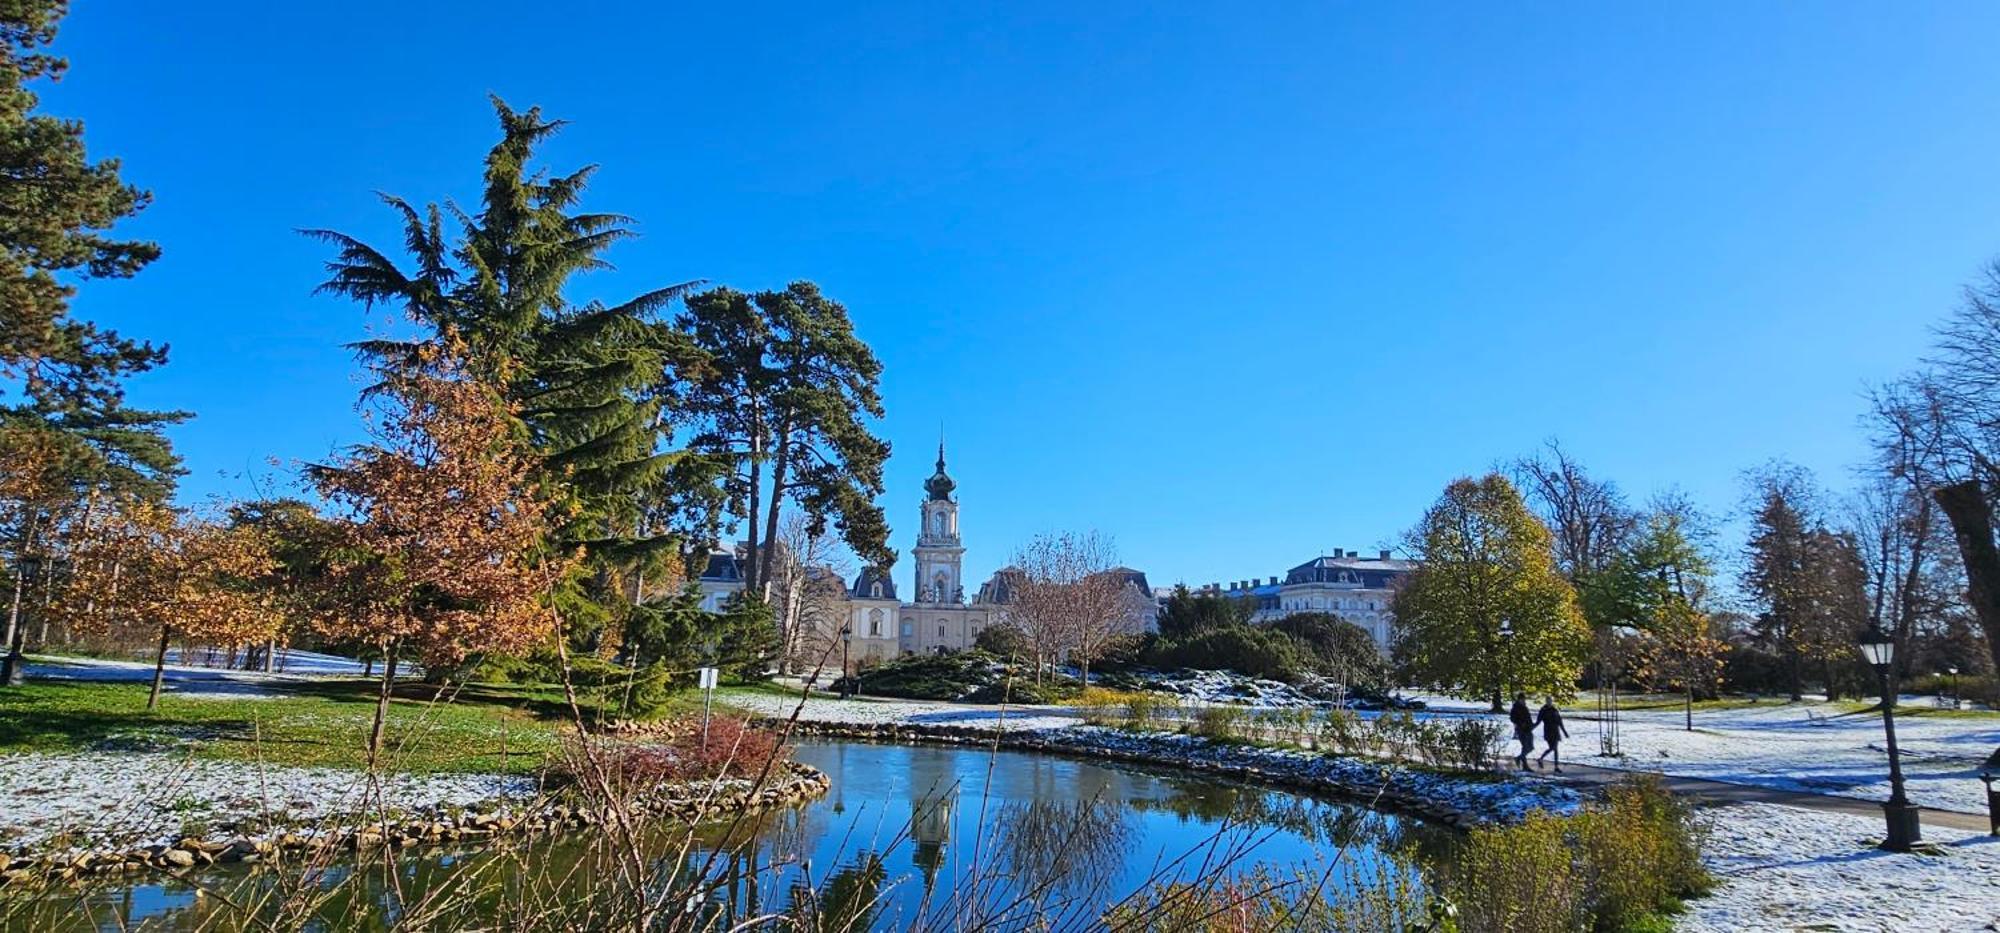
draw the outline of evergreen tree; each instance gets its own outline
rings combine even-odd
[[[1183,584],[1177,584],[1162,607],[1156,621],[1156,628],[1161,639],[1169,641],[1185,641],[1206,632],[1230,626],[1247,625],[1255,609],[1254,600],[1227,597],[1209,592],[1192,592]]]
[[[1748,568],[1743,582],[1761,607],[1754,630],[1758,640],[1779,653],[1784,660],[1788,689],[1793,701],[1803,698],[1805,665],[1812,661],[1820,666],[1829,696],[1840,693],[1841,679],[1837,661],[1853,657],[1855,637],[1868,620],[1867,569],[1852,537],[1829,530],[1822,519],[1818,496],[1810,474],[1795,466],[1779,463],[1752,474],[1752,524],[1747,546]]]
[[[165,500],[181,470],[163,429],[187,417],[184,413],[135,410],[124,406],[123,379],[165,363],[166,350],[69,317],[69,303],[82,279],[130,277],[160,254],[156,244],[110,237],[110,227],[144,208],[150,196],[120,179],[117,160],[90,161],[85,151],[82,122],[35,112],[40,102],[30,83],[60,78],[68,63],[47,50],[67,5],[59,0],[20,0],[0,5],[0,460],[12,475],[0,484],[0,544],[10,595],[4,632],[0,632],[0,683],[19,683],[22,651],[32,613],[44,612],[55,597],[57,546],[66,530],[88,519],[96,502],[111,497],[138,496],[154,502]]]
[[[1572,697],[1580,668],[1590,651],[1591,635],[1572,588],[1555,566],[1549,529],[1528,510],[1512,483],[1497,473],[1478,480],[1454,480],[1408,536],[1408,548],[1421,562],[1395,597],[1399,658],[1414,678],[1469,699],[1490,698],[1497,712],[1504,691]]]
[[[774,567],[779,516],[786,500],[797,504],[813,534],[822,533],[830,521],[862,562],[879,568],[893,565],[886,520],[875,499],[882,491],[882,468],[890,446],[871,431],[866,420],[883,416],[878,386],[881,365],[867,345],[854,334],[846,309],[808,282],[795,282],[783,290],[747,294],[722,287],[689,298],[681,325],[711,362],[690,391],[689,407],[699,426],[689,443],[712,463],[724,463],[723,490],[732,512],[747,520],[750,551],[745,591],[762,596]]]
[[[90,161],[85,151],[82,122],[34,112],[40,103],[29,83],[60,78],[69,63],[46,50],[68,5],[64,0],[15,0],[0,5],[0,371],[12,378],[55,385],[57,394],[72,395],[113,385],[122,372],[157,364],[164,352],[67,317],[74,278],[128,277],[160,255],[156,244],[111,238],[107,230],[142,209],[151,196],[121,180],[117,160]]]
[[[678,454],[667,449],[678,377],[701,359],[662,311],[696,283],[660,287],[618,304],[572,301],[567,295],[577,275],[606,267],[605,250],[633,234],[629,217],[577,211],[577,206],[595,165],[557,176],[532,167],[535,149],[562,126],[533,108],[519,113],[495,98],[502,136],[487,156],[479,211],[470,214],[454,206],[419,208],[397,197],[383,199],[402,221],[407,266],[354,237],[328,230],[306,231],[338,248],[321,290],[360,301],[395,305],[429,334],[416,341],[374,340],[356,346],[379,365],[409,368],[422,358],[422,346],[448,334],[465,345],[468,375],[497,386],[535,447],[542,476],[566,496],[556,544],[585,549],[592,571],[559,593],[566,625],[577,644],[594,647],[596,632],[639,600],[641,574],[675,555],[674,513],[645,513],[645,498],[664,481]]]

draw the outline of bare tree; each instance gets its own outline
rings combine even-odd
[[[802,513],[788,510],[772,543],[770,588],[779,632],[780,645],[778,665],[780,673],[791,673],[796,663],[812,663],[827,656],[826,650],[845,621],[845,580],[852,570],[846,549]]]
[[[1023,633],[1034,656],[1038,683],[1043,670],[1050,664],[1066,660],[1077,663],[1087,681],[1089,664],[1128,636],[1135,635],[1142,627],[1145,608],[1132,595],[1135,590],[1130,574],[1115,566],[1116,550],[1110,539],[1094,532],[1067,532],[1037,535],[1014,555],[1009,621]]]
[[[1640,519],[1613,482],[1593,478],[1555,439],[1548,440],[1540,453],[1514,461],[1509,469],[1528,502],[1553,533],[1556,567],[1575,584],[1594,574],[1611,566],[1637,529]]]

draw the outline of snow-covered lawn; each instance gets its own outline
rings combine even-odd
[[[1879,713],[1847,713],[1844,707],[1822,702],[1786,703],[1774,701],[1746,708],[1695,712],[1693,733],[1686,731],[1680,710],[1625,711],[1621,716],[1622,759],[1598,756],[1597,725],[1588,710],[1573,710],[1568,718],[1572,739],[1565,757],[1602,766],[1653,770],[1675,775],[1874,800],[1886,799],[1889,793],[1883,724]],[[1920,805],[1971,813],[1986,812],[1985,788],[1978,779],[1979,764],[2000,745],[2000,715],[1992,716],[1899,716],[1897,726],[1908,793]],[[1905,700],[1913,709],[1923,700]]]
[[[2000,929],[2000,839],[1926,826],[1926,840],[1935,844],[1933,853],[1896,855],[1872,847],[1883,831],[1879,820],[1766,804],[1742,804],[1709,811],[1712,828],[1706,860],[1720,882],[1713,895],[1692,902],[1675,929],[1721,933],[1814,930],[1869,931],[1960,931]]]
[[[269,816],[304,823],[320,818],[388,809],[416,809],[438,804],[465,806],[497,798],[532,796],[536,787],[531,779],[480,775],[386,775],[377,791],[362,772],[341,769],[285,767],[193,758],[173,753],[76,752],[0,754],[0,851],[38,848],[59,836],[76,849],[172,843],[184,833],[221,835],[221,824]]]

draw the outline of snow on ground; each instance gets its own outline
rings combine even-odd
[[[1061,707],[998,706],[929,701],[858,698],[843,700],[828,696],[815,695],[805,700],[799,716],[803,721],[866,725],[907,723],[1021,731],[1066,727],[1081,723],[1073,713]],[[721,697],[729,704],[756,715],[789,719],[801,699],[762,692],[732,692]]]
[[[1874,848],[1882,833],[1881,820],[1767,804],[1742,804],[1709,811],[1712,827],[1706,860],[1720,883],[1711,896],[1690,902],[1689,911],[1676,922],[1676,930],[1730,933],[1812,930],[1871,931],[1959,931],[2000,929],[2000,838],[1925,826],[1926,839],[1936,847],[1924,854],[1893,854]]]
[[[363,772],[339,769],[266,766],[237,762],[197,759],[170,752],[81,752],[0,754],[0,828],[0,850],[37,848],[59,836],[77,849],[167,844],[185,834],[225,837],[224,824],[269,816],[301,823],[327,817],[389,809],[413,810],[440,804],[466,806],[498,798],[531,796],[536,789],[533,780],[484,775],[384,775],[378,799]]]
[[[1573,710],[1568,717],[1572,740],[1565,757],[1600,766],[1660,771],[1667,774],[1874,800],[1889,796],[1886,748],[1881,716],[1878,712],[1850,713],[1840,706],[1823,702],[1771,703],[1738,709],[1695,711],[1693,733],[1685,730],[1681,710],[1624,711],[1620,718],[1621,759],[1598,756],[1597,723],[1586,710]],[[1986,813],[1985,788],[1978,779],[1979,764],[2000,745],[2000,717],[1902,716],[1896,722],[1908,795],[1920,805],[1971,813]]]

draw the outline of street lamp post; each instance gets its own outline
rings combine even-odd
[[[1950,707],[1955,710],[1961,707],[1960,695],[1957,689],[1956,679],[1959,672],[1958,667],[1952,666],[1945,669],[1949,676],[1948,685],[1948,690],[1950,694]]]
[[[1511,658],[1511,645],[1515,632],[1510,619],[1502,619],[1498,631],[1501,647],[1501,670],[1499,680],[1499,688],[1493,710],[1498,713],[1503,707],[1503,702],[1508,691],[1508,685],[1506,680]]]
[[[1881,847],[1893,851],[1907,851],[1921,839],[1919,808],[1907,799],[1894,726],[1893,710],[1895,695],[1891,672],[1895,648],[1893,641],[1877,626],[1863,637],[1859,646],[1864,657],[1877,671],[1881,688],[1883,718],[1887,743],[1892,791],[1884,807],[1887,823],[1887,835]]]
[[[842,643],[842,699],[851,698],[856,691],[854,680],[850,665],[851,645],[853,634],[852,623],[843,625],[840,632]]]

